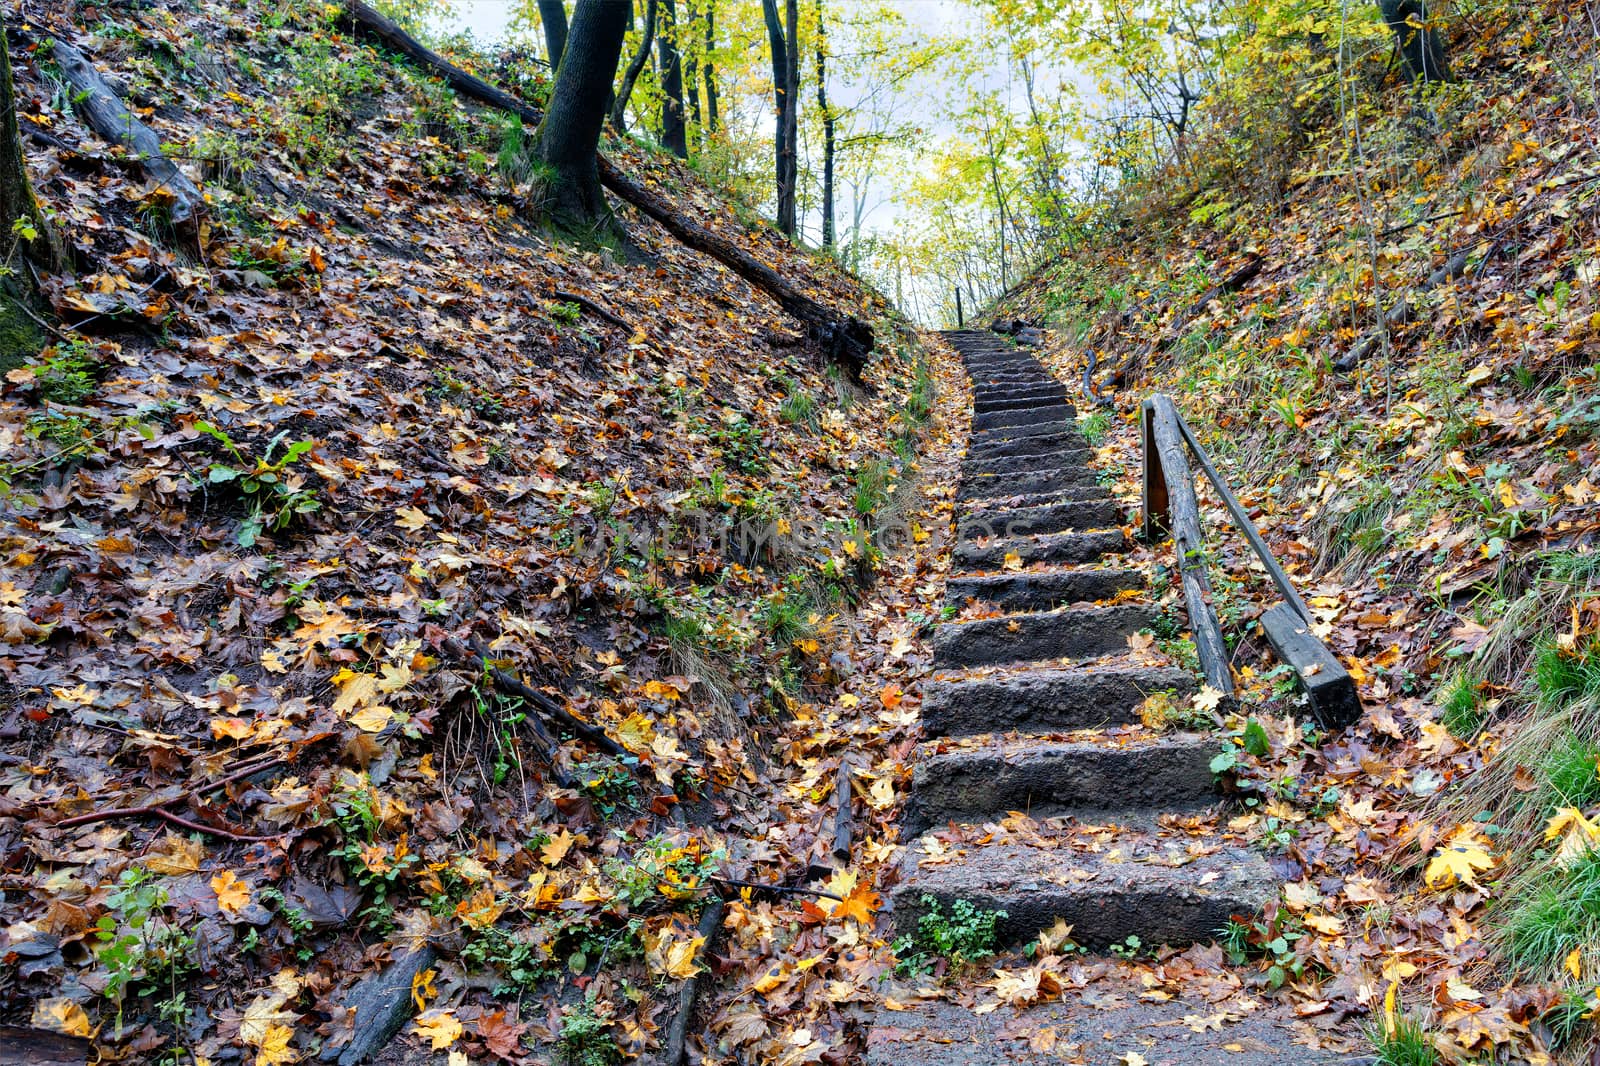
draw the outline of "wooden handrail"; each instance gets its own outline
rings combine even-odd
[[[1257,529],[1169,397],[1157,393],[1142,404],[1143,474],[1143,536],[1153,542],[1170,532],[1173,539],[1191,628],[1206,683],[1226,695],[1234,693],[1228,651],[1216,613],[1207,576],[1199,508],[1184,447],[1194,456],[1285,601],[1263,612],[1261,624],[1279,659],[1291,666],[1309,698],[1314,715],[1328,728],[1341,728],[1360,716],[1361,710],[1352,677],[1313,632],[1311,613]]]

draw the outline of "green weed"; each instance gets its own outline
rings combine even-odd
[[[1600,640],[1591,639],[1586,643],[1573,648],[1567,648],[1554,641],[1543,641],[1535,652],[1533,675],[1540,702],[1548,708],[1568,702],[1600,700]]]
[[[612,1021],[598,1013],[597,1000],[594,993],[590,991],[582,1003],[567,1008],[562,1014],[558,1039],[557,1060],[564,1066],[613,1066],[621,1061],[621,1054],[611,1033]]]
[[[1394,1018],[1392,1025],[1374,1028],[1369,1034],[1376,1054],[1374,1066],[1436,1066],[1441,1061],[1431,1038],[1421,1024],[1407,1017]]]
[[[195,429],[216,439],[223,446],[232,462],[212,462],[207,469],[206,484],[235,486],[245,499],[250,512],[238,529],[237,540],[241,547],[252,547],[262,532],[283,530],[298,519],[321,509],[322,504],[314,488],[306,488],[303,476],[290,469],[316,447],[316,440],[291,441],[279,454],[278,449],[288,437],[288,431],[280,432],[270,440],[264,452],[258,457],[247,454],[228,434],[209,422],[199,419],[194,424]]]
[[[1484,713],[1478,691],[1478,684],[1469,674],[1463,673],[1457,675],[1442,689],[1438,698],[1441,724],[1458,740],[1467,741],[1477,734],[1483,723]]]
[[[1543,873],[1524,891],[1507,898],[1503,929],[1505,953],[1513,965],[1529,970],[1553,973],[1573,950],[1600,942],[1600,852],[1588,851],[1576,857],[1564,867],[1552,867]]]
[[[1557,740],[1541,761],[1540,768],[1546,784],[1547,808],[1570,807],[1585,809],[1600,801],[1600,772],[1596,769],[1600,761],[1600,746],[1569,731]]]
[[[894,942],[893,949],[899,960],[896,970],[904,976],[924,972],[935,958],[942,958],[957,966],[987,958],[995,952],[997,937],[997,923],[1008,915],[1004,910],[986,910],[965,899],[954,900],[947,915],[935,897],[925,894],[920,900],[927,910],[919,919],[916,932],[899,938]]]
[[[1089,444],[1094,447],[1100,446],[1105,440],[1110,428],[1110,415],[1102,410],[1085,416],[1080,416],[1078,421],[1080,430]]]
[[[45,349],[37,362],[31,364],[40,398],[48,402],[67,405],[79,404],[93,394],[96,388],[95,365],[88,343],[76,338]]]

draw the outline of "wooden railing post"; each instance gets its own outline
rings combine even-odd
[[[1170,525],[1192,634],[1207,685],[1227,695],[1234,692],[1227,648],[1212,601],[1207,575],[1198,503],[1184,451],[1175,408],[1167,397],[1157,395],[1147,402],[1148,431],[1153,439],[1166,500],[1164,509]]]
[[[958,324],[958,329],[964,328],[964,318],[960,285],[958,283],[954,289]]]
[[[1169,526],[1170,508],[1167,485],[1159,451],[1156,444],[1153,428],[1153,400],[1146,399],[1141,408],[1142,450],[1142,537],[1149,542],[1155,542],[1165,536]]]

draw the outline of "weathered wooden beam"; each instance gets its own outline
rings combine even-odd
[[[1169,398],[1158,395],[1149,399],[1147,422],[1166,492],[1168,515],[1192,633],[1206,684],[1228,696],[1234,692],[1228,652],[1214,607],[1207,575],[1199,510],[1178,424],[1178,415]]]
[[[1313,715],[1324,728],[1332,730],[1342,729],[1360,718],[1362,711],[1353,678],[1326,646],[1310,632],[1309,625],[1286,604],[1278,604],[1266,611],[1260,620],[1268,640],[1280,660],[1293,668],[1309,699]]]

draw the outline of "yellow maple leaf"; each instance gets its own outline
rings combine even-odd
[[[254,1066],[281,1066],[299,1061],[299,1054],[290,1045],[294,1033],[290,1027],[280,1024],[272,1024],[267,1026],[258,1045]]]
[[[52,997],[35,1002],[31,1023],[36,1028],[75,1037],[89,1037],[92,1031],[87,1014],[80,1005],[65,997]]]
[[[883,902],[880,896],[872,890],[871,885],[863,881],[856,884],[843,900],[837,903],[832,913],[832,917],[839,920],[852,918],[864,926],[872,925],[872,916],[881,907]]]
[[[1600,824],[1585,817],[1579,809],[1572,807],[1562,807],[1546,823],[1546,841],[1553,841],[1559,838],[1562,842],[1556,857],[1558,864],[1566,865],[1583,856],[1600,845]]]
[[[249,739],[255,733],[255,727],[253,723],[246,719],[234,717],[212,718],[210,725],[214,739],[221,739],[225,737],[237,740]]]
[[[1204,712],[1211,712],[1216,710],[1224,697],[1224,693],[1206,683],[1192,698],[1192,704],[1195,709]]]
[[[419,972],[413,976],[411,994],[418,1013],[426,1011],[428,1002],[437,996],[437,990],[434,983],[438,971],[430,968]]]
[[[705,942],[705,938],[684,929],[674,922],[657,932],[646,930],[641,939],[644,945],[647,964],[652,972],[684,981],[696,972],[696,959],[701,948]]]
[[[1023,562],[1019,554],[1015,552],[1006,552],[1003,558],[1003,569],[1009,571],[1020,571],[1023,567]]]
[[[396,512],[397,516],[395,523],[398,527],[410,531],[419,530],[430,524],[433,520],[429,515],[415,507],[401,507]]]
[[[492,926],[506,909],[505,904],[498,899],[493,889],[486,884],[470,897],[460,902],[455,909],[455,913],[462,922],[472,928],[480,931]]]
[[[1447,888],[1459,882],[1474,887],[1479,887],[1475,879],[1477,873],[1491,869],[1495,864],[1495,860],[1471,826],[1460,826],[1430,860],[1424,872],[1424,880],[1429,887]]]
[[[249,884],[241,880],[229,870],[223,870],[210,879],[210,884],[216,896],[219,909],[226,914],[235,915],[251,903],[251,889]]]
[[[381,705],[367,705],[349,716],[348,721],[363,731],[371,733],[381,732],[389,724],[393,717],[393,712],[391,708]]]
[[[431,1049],[436,1051],[446,1049],[458,1039],[464,1031],[462,1025],[449,1010],[432,1010],[419,1015],[414,1022],[412,1032],[430,1041]]]
[[[555,866],[559,864],[573,845],[576,838],[569,830],[563,828],[547,843],[541,847],[539,853],[541,861],[548,866]]]

